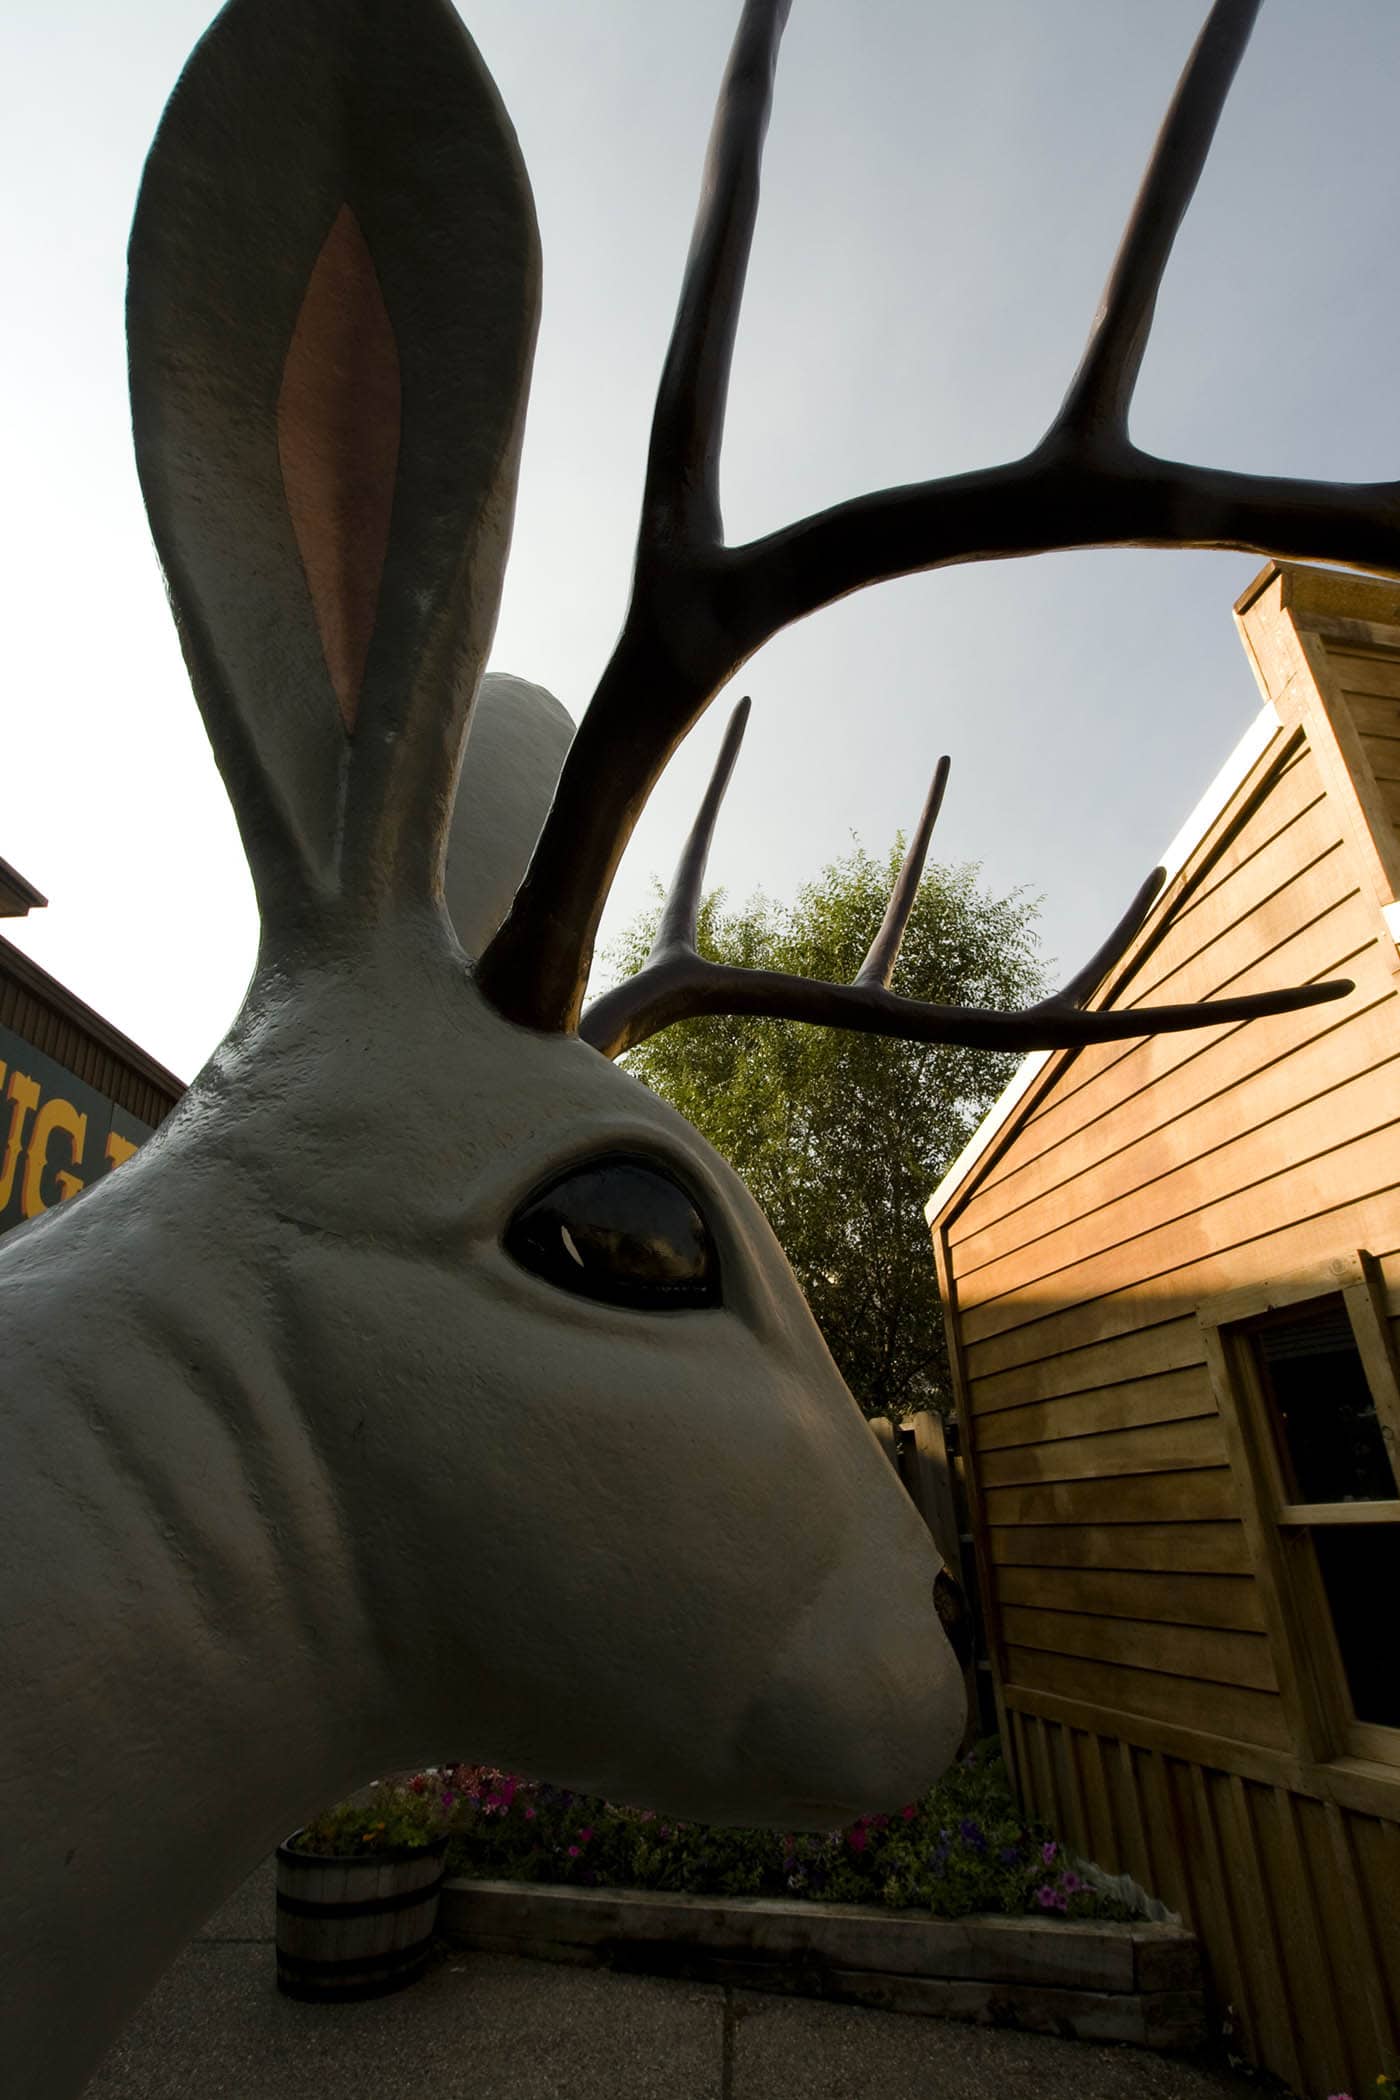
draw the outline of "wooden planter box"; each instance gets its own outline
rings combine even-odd
[[[1179,1926],[1151,1923],[1054,1922],[983,1914],[950,1921],[870,1906],[830,1905],[756,1898],[736,1899],[458,1879],[443,1884],[438,1932],[475,1950],[598,1964],[1012,2027],[1086,2041],[1126,2042],[1161,2050],[1194,2048],[1206,2040],[1201,1964],[1196,1937]]]

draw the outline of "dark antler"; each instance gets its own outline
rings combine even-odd
[[[863,496],[736,549],[723,545],[716,476],[730,360],[757,207],[759,167],[778,45],[791,0],[746,0],[716,116],[695,233],[655,415],[631,601],[619,643],[572,747],[528,876],[479,969],[482,986],[502,1012],[527,1025],[562,1030],[576,1025],[599,918],[620,856],[659,772],[719,689],[766,639],[805,614],[876,581],[947,564],[1097,544],[1228,547],[1400,572],[1400,483],[1342,485],[1266,478],[1164,462],[1138,450],[1127,437],[1127,414],[1163,271],[1261,0],[1215,0],[1166,118],[1076,378],[1051,430],[1033,452],[1015,463]],[[1047,1002],[1036,1041],[1084,1041],[1108,1022]],[[1222,1005],[1199,1019],[1153,1017],[1153,1027],[1186,1027],[1228,1017]]]
[[[1321,1003],[1350,993],[1350,982],[1335,981],[1198,1004],[1087,1012],[1085,1003],[1125,954],[1166,880],[1160,866],[1147,878],[1112,933],[1081,970],[1048,999],[1019,1012],[945,1006],[905,999],[888,989],[917,892],[948,776],[949,759],[940,759],[914,838],[905,857],[880,928],[852,984],[839,984],[712,962],[698,954],[696,936],[703,881],[715,824],[747,723],[749,700],[744,699],[731,718],[711,781],[668,891],[655,940],[642,970],[592,1003],[581,1018],[579,1035],[612,1059],[677,1021],[702,1015],[746,1015],[796,1020],[904,1039],[1022,1052],[1134,1037],[1246,1020]]]

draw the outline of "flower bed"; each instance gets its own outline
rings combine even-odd
[[[1090,2041],[1125,2041],[1162,2049],[1194,2048],[1205,2035],[1199,1949],[1193,1935],[1091,1887],[1048,1830],[1021,1817],[994,1740],[977,1746],[921,1802],[859,1818],[846,1830],[817,1835],[708,1827],[612,1804],[483,1767],[449,1764],[377,1784],[329,1815],[344,1837],[353,1824],[368,1847],[406,1824],[450,1838],[439,1931],[468,1948],[554,1960],[585,1961],[1035,2030]]]
[[[846,1830],[821,1835],[726,1829],[675,1821],[479,1767],[455,1766],[416,1776],[406,1784],[437,1801],[450,1833],[447,1869],[449,1876],[724,1897],[759,1897],[923,1910],[943,1919],[986,1913],[1126,1921],[1138,1914],[1126,1904],[1097,1892],[1068,1864],[1053,1833],[1021,1816],[994,1739],[970,1751],[921,1802],[862,1817]]]

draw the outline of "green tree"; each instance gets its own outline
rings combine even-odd
[[[626,1068],[679,1109],[737,1169],[768,1216],[806,1294],[833,1357],[867,1416],[947,1409],[952,1403],[937,1286],[922,1206],[1015,1069],[1015,1057],[956,1046],[907,1043],[796,1022],[708,1016],[674,1025],[627,1054]],[[893,988],[910,997],[946,1004],[1003,1008],[1022,1006],[1045,989],[1034,932],[1037,905],[1019,892],[996,898],[979,890],[976,865],[928,868],[908,923]],[[858,845],[785,906],[758,894],[739,910],[727,911],[723,891],[705,898],[699,920],[699,951],[717,960],[841,982],[853,978],[881,920],[904,849],[899,840],[882,863]],[[619,978],[641,966],[655,931],[660,906],[634,923],[610,957]]]

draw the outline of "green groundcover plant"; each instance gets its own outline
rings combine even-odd
[[[372,1782],[370,1787],[322,1812],[288,1840],[290,1850],[311,1855],[341,1858],[403,1849],[420,1850],[449,1834],[455,1797],[447,1786],[425,1774],[402,1780]]]
[[[1095,1892],[1065,1861],[1051,1832],[1025,1818],[1014,1801],[995,1738],[972,1749],[923,1799],[893,1812],[863,1816],[847,1829],[823,1835],[723,1828],[680,1822],[477,1766],[446,1766],[403,1783],[422,1800],[434,1802],[450,1837],[447,1872],[477,1878],[744,1897],[758,1896],[924,1909],[944,1918],[979,1912],[1127,1919],[1130,1909]]]

